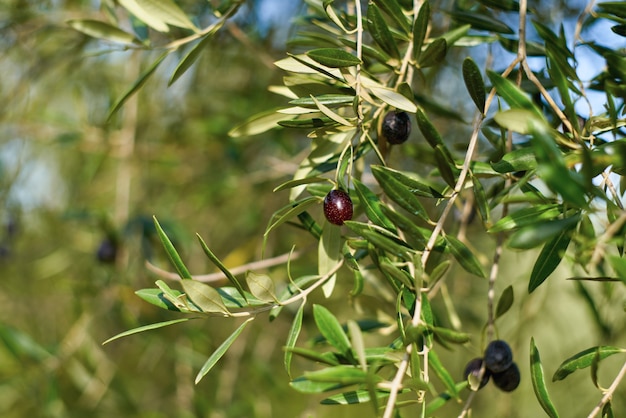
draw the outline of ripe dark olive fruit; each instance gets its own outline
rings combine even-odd
[[[324,200],[324,213],[327,220],[333,224],[338,225],[342,225],[344,221],[352,219],[353,213],[353,204],[351,199],[346,192],[339,190],[331,190],[326,196]]]
[[[409,116],[406,112],[390,111],[385,116],[382,123],[381,132],[388,142],[392,144],[399,144],[403,143],[408,139],[411,129],[411,122]]]
[[[471,374],[474,379],[472,380],[477,381],[483,362],[483,358],[475,358],[468,362],[463,375],[466,381]],[[478,388],[470,388],[473,390],[478,390],[484,387],[488,382],[492,372],[485,368],[483,375]]]
[[[490,342],[485,351],[484,358],[486,367],[493,373],[499,373],[508,369],[513,362],[512,356],[513,357],[511,348],[504,340],[495,340]]]
[[[97,250],[96,256],[99,261],[103,263],[112,263],[115,261],[117,253],[117,247],[116,243],[111,240],[112,239],[104,238],[100,244]]]
[[[514,390],[519,386],[521,378],[520,372],[518,367],[516,363],[512,363],[507,369],[501,372],[492,374],[492,378],[495,385],[500,389],[506,392],[510,392]]]

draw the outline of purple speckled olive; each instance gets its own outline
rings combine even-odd
[[[411,131],[411,122],[407,112],[390,111],[384,117],[381,128],[381,132],[388,142],[392,144],[400,144],[405,142],[408,138]]]
[[[337,225],[342,225],[344,221],[352,219],[353,213],[353,203],[349,196],[346,192],[339,190],[331,190],[326,196],[324,200],[324,213],[327,220],[331,223]]]

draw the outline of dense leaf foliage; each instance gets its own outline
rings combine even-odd
[[[262,257],[284,230],[296,228],[307,244],[284,242],[288,253],[231,269],[198,234],[199,249],[218,270],[218,280],[193,275],[178,242],[154,216],[154,231],[176,273],[148,265],[160,278],[153,287],[135,291],[141,299],[164,310],[188,316],[133,328],[105,341],[178,324],[197,317],[231,320],[234,329],[197,369],[196,384],[220,366],[219,362],[252,325],[269,329],[275,324],[252,320],[268,315],[271,321],[288,316],[290,327],[274,337],[283,340],[285,377],[294,391],[318,397],[323,405],[367,405],[374,416],[437,416],[448,407],[458,416],[467,416],[489,377],[506,393],[532,386],[539,406],[550,416],[559,416],[559,406],[551,397],[535,338],[530,339],[530,362],[514,352],[527,349],[514,338],[514,305],[522,312],[552,282],[563,281],[556,269],[566,264],[573,288],[607,339],[623,330],[623,311],[617,325],[606,320],[599,299],[614,305],[624,296],[626,217],[623,201],[626,171],[625,104],[626,59],[619,48],[583,38],[583,29],[597,25],[624,38],[626,10],[621,2],[602,2],[579,11],[575,25],[558,26],[542,18],[539,7],[525,1],[455,1],[449,10],[427,0],[335,1],[306,0],[286,55],[274,63],[282,78],[268,89],[279,96],[282,105],[245,118],[228,132],[236,140],[276,130],[291,131],[305,143],[285,182],[274,186],[285,204],[269,218],[262,240]],[[106,2],[106,20],[72,18],[66,24],[83,35],[139,52],[160,51],[108,109],[107,123],[116,123],[126,107],[171,56],[176,58],[166,85],[174,87],[201,63],[200,56],[229,26],[246,1],[223,1],[202,20],[170,0]],[[598,366],[609,357],[620,357],[626,350],[589,339],[589,347],[565,360],[552,376],[556,383],[580,369],[591,368],[593,384],[599,389],[598,405],[585,405],[593,415],[611,416],[614,395],[626,372],[625,362],[607,390],[598,383]],[[480,308],[470,307],[483,326],[474,330],[463,323],[461,298],[450,296],[453,286],[483,288]],[[525,257],[514,281],[502,276],[504,252]],[[591,77],[581,73],[578,53],[588,49],[602,68]],[[434,79],[450,77],[445,62],[453,62],[454,84],[447,96],[428,87]],[[448,360],[450,351],[464,363],[484,352],[487,376],[480,358],[465,374]],[[303,253],[314,253],[317,266],[295,267]],[[307,343],[302,335],[307,324],[318,335]],[[348,307],[335,312],[335,302]],[[493,344],[507,348],[504,356]],[[115,16],[125,9],[124,20]]]

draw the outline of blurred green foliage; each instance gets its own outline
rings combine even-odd
[[[171,268],[152,224],[155,214],[194,275],[215,271],[193,236],[197,231],[229,268],[261,258],[262,235],[272,215],[288,201],[286,192],[271,192],[279,184],[290,179],[308,142],[301,131],[275,130],[248,138],[232,138],[227,133],[251,115],[285,104],[283,99],[268,92],[268,86],[282,84],[282,75],[271,63],[286,56],[278,24],[262,32],[260,9],[252,2],[210,40],[190,70],[168,88],[171,75],[186,51],[169,54],[144,85],[107,123],[108,111],[160,54],[91,39],[69,27],[66,21],[123,13],[109,0],[98,6],[82,1],[40,2],[13,0],[0,5],[0,68],[3,75],[0,86],[0,220],[4,232],[0,233],[0,415],[7,417],[81,417],[88,416],[187,417],[358,416],[372,413],[368,405],[347,408],[319,406],[322,396],[306,396],[291,389],[283,365],[283,347],[296,310],[290,310],[265,327],[263,315],[236,341],[216,369],[195,387],[194,377],[208,356],[241,324],[216,318],[189,322],[113,342],[103,348],[100,343],[125,329],[181,317],[148,305],[133,292],[153,285],[157,277],[144,266],[145,259],[166,270]],[[496,294],[513,285],[516,297],[511,311],[498,324],[500,336],[507,338],[524,365],[529,355],[528,342],[533,335],[549,378],[564,359],[595,344],[626,346],[621,293],[609,282],[595,286],[562,280],[569,275],[566,269],[558,270],[559,278],[528,296],[528,274],[537,255],[508,250],[504,252]],[[453,92],[464,88],[460,67],[465,56],[454,50],[433,72],[426,72],[415,90],[426,108],[438,110],[433,120],[450,148],[455,149],[467,139],[472,101]],[[487,284],[455,265],[448,274],[450,283],[433,309],[445,326],[455,327],[462,322],[464,331],[480,337],[487,313],[485,302]],[[506,395],[489,386],[477,395],[473,408],[493,416],[524,417],[541,415],[525,366],[519,390]],[[564,383],[549,383],[550,394],[563,416],[574,416],[598,403],[598,393],[581,371]],[[390,154],[395,167],[426,173],[423,163],[437,160],[431,148],[421,138]],[[314,238],[286,225],[270,235],[264,252],[275,255],[316,244]],[[480,353],[481,341],[475,338],[468,346],[438,352],[442,361],[459,382],[465,362]],[[207,25],[212,7],[224,11],[229,2],[196,2],[191,0],[178,2],[201,28]],[[494,248],[480,224],[468,223],[466,231],[483,266]],[[375,296],[366,291],[355,307],[371,315],[389,320]],[[560,2],[535,2],[542,21],[553,22],[564,16]],[[345,300],[324,300],[323,304],[345,322],[354,312]],[[311,308],[304,311],[302,341],[311,341],[318,335]],[[295,277],[317,267],[315,254],[308,253],[291,268]],[[118,246],[114,262],[97,260],[104,239]],[[626,393],[622,386],[613,397],[616,416],[626,409]],[[441,416],[456,416],[462,406],[452,401],[440,410]],[[435,32],[439,37],[450,17],[437,12]],[[602,361],[600,373],[616,369],[620,363],[612,357]],[[343,271],[337,285],[348,293],[353,279]],[[294,359],[294,376],[307,369],[308,363]],[[286,272],[277,268],[271,275],[276,282],[286,281]],[[150,40],[164,46],[170,38],[158,34]],[[138,36],[151,32],[135,21]],[[172,27],[172,38],[181,37],[185,30]],[[391,343],[382,336],[371,344]],[[457,2],[461,10],[474,2]],[[304,47],[292,40],[291,49]]]

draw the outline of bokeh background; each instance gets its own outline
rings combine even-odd
[[[228,267],[261,259],[262,236],[273,212],[287,203],[287,194],[271,191],[292,174],[307,143],[304,133],[277,129],[251,138],[230,138],[226,133],[254,113],[285,104],[282,98],[268,92],[268,86],[281,84],[282,73],[271,64],[297,45],[288,44],[304,6],[300,1],[271,0],[248,2],[214,39],[193,68],[168,89],[167,81],[181,56],[169,56],[157,72],[108,124],[108,110],[160,53],[126,50],[113,44],[95,41],[69,28],[65,21],[76,18],[103,18],[99,1],[1,0],[0,15],[0,415],[4,417],[329,417],[373,414],[368,406],[349,408],[318,406],[320,397],[301,395],[290,388],[282,363],[282,349],[292,315],[287,310],[273,323],[260,316],[237,341],[220,363],[197,387],[192,380],[209,354],[237,327],[238,321],[219,318],[194,321],[130,337],[102,346],[104,340],[126,329],[179,317],[142,302],[133,292],[153,285],[157,277],[145,268],[145,260],[171,270],[153,229],[152,216],[157,216],[195,275],[214,271],[194,238],[197,231]],[[605,344],[626,346],[622,292],[608,285],[580,287],[564,280],[570,273],[565,264],[546,285],[529,297],[526,292],[528,272],[536,254],[506,252],[497,291],[513,284],[516,298],[513,308],[499,323],[500,336],[510,341],[522,370],[522,386],[512,394],[502,394],[490,384],[474,401],[476,416],[525,418],[542,414],[531,388],[528,369],[528,346],[531,335],[536,339],[549,378],[563,359],[590,346]],[[478,337],[486,320],[486,283],[455,269],[451,275],[448,296],[458,316],[450,318],[443,300],[433,304],[445,321],[459,320],[463,330]],[[461,96],[460,64],[468,50],[452,52],[444,65],[423,79],[423,93],[452,110],[472,112],[468,97]],[[563,417],[585,416],[601,398],[585,370],[548,386]],[[572,25],[586,2],[578,1],[535,2],[541,20]],[[311,238],[286,225],[270,236],[265,255],[276,255],[314,244]],[[464,364],[481,351],[479,337],[470,344],[441,354],[454,377],[460,380]],[[442,117],[436,119],[443,134],[453,142],[464,143],[470,129],[468,117],[452,122]],[[421,141],[416,132],[404,151],[391,155],[396,165],[415,170]],[[489,263],[493,242],[476,224],[466,231],[484,263]],[[355,315],[352,305],[339,296],[326,305],[342,320]],[[623,358],[611,358],[601,364],[600,381],[608,386]],[[178,1],[190,15],[203,16],[215,2]],[[316,271],[315,250],[293,264],[294,273]],[[626,384],[613,399],[617,417],[626,414]],[[316,336],[312,319],[306,315],[301,344]],[[456,416],[463,406],[452,400],[441,412],[441,416]],[[277,283],[287,278],[284,267],[270,272]],[[294,375],[312,366],[304,361],[294,361]],[[486,50],[469,50],[476,58],[485,57]],[[506,63],[506,52],[492,51]],[[442,9],[452,2],[431,2]],[[584,61],[584,68],[594,69],[593,62]],[[347,275],[343,287],[352,287]],[[361,304],[370,303],[366,292]]]

